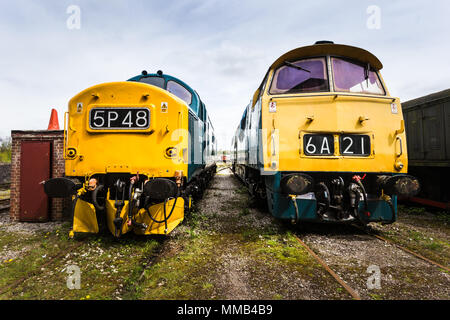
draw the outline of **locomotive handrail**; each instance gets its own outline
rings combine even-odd
[[[276,154],[276,150],[275,139],[274,134],[275,136],[275,129],[273,129],[271,135],[272,152],[272,156],[275,156]]]
[[[398,156],[396,157],[400,157],[403,153],[402,148],[402,141],[401,137],[397,136],[396,138],[397,139],[395,140],[400,142],[400,153],[396,155]]]

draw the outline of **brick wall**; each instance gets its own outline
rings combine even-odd
[[[65,165],[63,157],[63,140],[64,138],[62,130],[48,130],[43,131],[11,131],[12,143],[11,176],[10,213],[10,218],[18,222],[20,214],[20,177],[21,145],[22,141],[48,141],[52,142],[51,173],[51,177],[62,177],[65,173]],[[69,208],[70,200],[66,199],[60,199],[52,198],[49,203],[50,217],[51,220],[62,220],[67,214],[67,209]]]

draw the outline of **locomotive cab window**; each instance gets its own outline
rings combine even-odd
[[[283,65],[276,70],[272,82],[269,92],[273,94],[299,93],[329,91],[329,87],[326,64],[326,58],[311,58],[295,61],[293,62],[285,61]]]
[[[188,90],[178,83],[174,81],[170,80],[167,83],[167,91],[175,95],[184,101],[189,105],[192,103],[192,95]]]
[[[164,78],[160,77],[153,76],[149,77],[143,77],[138,81],[140,82],[156,86],[164,89],[165,85],[165,81]]]
[[[245,110],[245,111],[241,120],[240,127],[241,130],[245,130],[246,126],[247,114],[248,106]]]
[[[364,64],[339,58],[332,57],[331,61],[333,72],[333,78],[335,91],[349,92],[354,93],[362,93],[380,95],[386,95],[383,87],[376,71],[371,68],[370,65],[364,65]]]

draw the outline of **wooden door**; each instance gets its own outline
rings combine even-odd
[[[21,146],[20,182],[20,208],[19,221],[47,221],[49,218],[49,200],[44,191],[42,182],[50,179],[51,157],[51,142],[31,141],[22,141]]]

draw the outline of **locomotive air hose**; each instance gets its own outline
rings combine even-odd
[[[103,206],[101,206],[98,204],[97,197],[98,192],[103,190],[104,186],[102,185],[98,185],[96,189],[92,191],[92,202],[95,208],[100,211],[102,211],[106,208]]]
[[[319,186],[323,189],[326,201],[325,206],[325,210],[324,208],[323,212],[325,212],[329,209],[330,205],[330,193],[328,188],[325,183],[321,182],[317,185]],[[318,211],[318,212],[321,216],[322,212],[319,212],[319,210]],[[321,211],[323,210],[320,210]]]
[[[354,190],[353,191],[350,184],[349,190],[349,194],[350,192],[353,193],[355,196],[354,218],[358,218],[359,214],[359,207],[360,197],[360,193]],[[359,188],[360,186],[353,182],[351,183],[355,185],[355,186]]]
[[[368,212],[368,205],[366,192],[364,187],[360,180],[356,180],[358,185],[362,190],[365,208],[366,212]]]
[[[129,200],[128,215],[131,219],[132,215],[132,209],[133,209],[132,207],[133,203],[132,198],[133,184],[130,183],[129,192]]]
[[[167,199],[165,199],[163,211],[164,215],[165,231],[166,234],[168,229],[167,218],[166,207],[166,203]],[[174,205],[172,209],[176,206]]]
[[[295,196],[291,196],[291,199],[294,205],[296,216],[295,222],[294,223],[296,224],[298,222],[299,218],[298,206],[297,205],[296,198]]]
[[[159,220],[154,219],[148,210],[148,209],[145,205],[145,209],[147,213],[151,220],[155,222],[156,223],[167,223],[168,220],[171,216],[175,208],[178,197],[175,197],[175,200],[172,208],[168,216],[166,218],[166,204],[169,199],[170,201],[170,198],[164,200],[164,214],[165,218],[164,219],[159,221]]]

